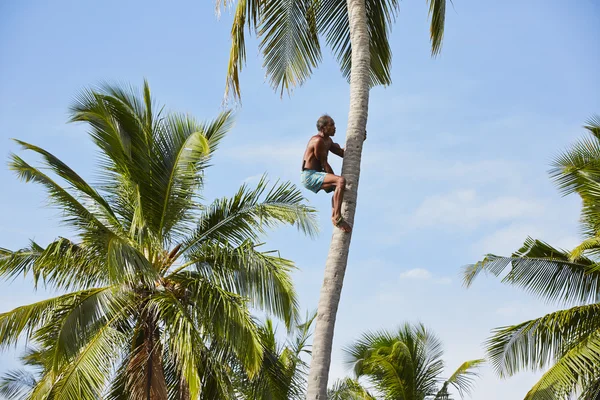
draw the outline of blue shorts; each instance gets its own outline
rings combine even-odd
[[[310,190],[316,194],[322,187],[326,174],[325,172],[321,172],[314,170],[303,170],[301,174],[301,182],[304,187]],[[333,187],[325,191],[329,193],[335,189]]]

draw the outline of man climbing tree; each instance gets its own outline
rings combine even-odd
[[[321,189],[328,193],[334,191],[332,202],[332,221],[335,226],[346,232],[350,232],[352,227],[344,220],[341,214],[341,209],[346,181],[344,177],[336,175],[328,162],[328,155],[330,151],[340,157],[344,158],[344,149],[338,144],[332,141],[331,137],[335,135],[336,129],[334,120],[329,115],[323,115],[318,119],[317,124],[318,134],[314,135],[309,141],[303,157],[301,180],[304,187],[316,193]]]

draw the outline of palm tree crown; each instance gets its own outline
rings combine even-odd
[[[200,123],[187,114],[167,113],[155,106],[146,82],[141,94],[132,89],[108,85],[81,93],[71,110],[71,121],[86,123],[99,152],[98,185],[94,187],[55,156],[33,145],[17,140],[22,147],[40,155],[44,167],[64,184],[13,154],[9,166],[23,180],[44,185],[52,204],[61,211],[62,221],[77,232],[75,239],[59,238],[45,247],[35,242],[17,252],[0,248],[0,276],[9,279],[23,273],[66,294],[0,314],[0,346],[5,347],[24,337],[34,342],[45,354],[44,373],[27,394],[30,398],[75,399],[198,399],[230,398],[232,391],[231,364],[235,364],[252,377],[261,367],[263,352],[259,330],[248,309],[259,308],[293,326],[297,318],[298,303],[289,274],[294,263],[257,247],[259,238],[267,229],[282,224],[294,225],[307,234],[314,234],[316,227],[314,210],[306,205],[299,191],[289,182],[270,186],[263,178],[255,188],[243,186],[234,195],[203,206],[200,195],[206,167],[224,134],[231,128],[232,116],[226,111],[209,123]]]
[[[451,399],[448,387],[453,386],[462,396],[470,392],[478,375],[477,370],[484,361],[479,359],[464,362],[449,378],[442,378],[444,367],[442,344],[440,340],[422,324],[413,325],[406,323],[395,331],[368,332],[345,350],[348,364],[353,367],[356,378],[364,378],[374,387],[371,393],[356,380],[349,378],[339,381],[329,390],[328,398],[332,400],[374,400],[378,398],[389,400],[438,400]]]

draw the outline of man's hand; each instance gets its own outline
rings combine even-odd
[[[365,133],[363,141],[366,141],[367,137],[367,132],[365,129]]]

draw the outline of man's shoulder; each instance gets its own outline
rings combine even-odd
[[[313,136],[312,136],[310,140],[310,142],[315,143],[313,144],[322,143],[328,143],[325,138],[317,134]]]
[[[330,137],[326,136],[324,137],[318,134],[312,136],[311,141],[320,142],[327,144],[329,144],[333,143],[333,141]]]

